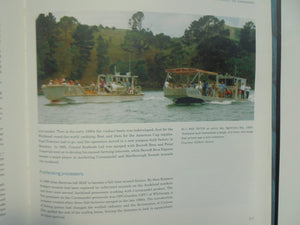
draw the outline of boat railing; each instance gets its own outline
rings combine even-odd
[[[142,91],[142,87],[140,86],[135,86],[134,89],[134,94],[140,94]]]

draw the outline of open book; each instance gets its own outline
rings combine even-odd
[[[0,223],[5,225],[12,224],[169,224],[179,225],[186,224],[271,224],[271,93],[272,75],[271,14],[269,1],[218,0],[214,1],[92,1],[17,1],[1,2],[0,33],[1,56],[0,73],[0,179]]]

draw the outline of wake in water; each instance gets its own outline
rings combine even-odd
[[[230,100],[226,101],[221,101],[223,102],[219,101],[214,101],[208,102],[205,104],[209,104],[224,105],[229,105],[233,103],[233,102],[237,102],[234,100]]]
[[[255,98],[254,92],[250,94],[248,100],[248,101],[253,102],[254,102]]]
[[[156,96],[152,96],[150,97],[146,97],[148,98],[144,97],[143,100],[146,101],[159,100],[164,100],[167,98],[163,97]]]

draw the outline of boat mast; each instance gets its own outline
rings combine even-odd
[[[131,76],[131,53],[129,53],[129,73]]]

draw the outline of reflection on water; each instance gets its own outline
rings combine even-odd
[[[182,104],[179,105],[175,104],[170,100],[164,97],[162,91],[146,91],[143,100],[130,102],[108,103],[91,103],[71,104],[61,103],[49,104],[49,101],[43,96],[38,96],[38,103],[39,123],[46,124],[100,124],[123,123],[140,123],[163,122],[180,122],[203,121],[227,121],[250,120],[254,120],[254,101],[253,92],[248,102],[240,102],[232,100],[221,102],[216,101],[208,103]]]

